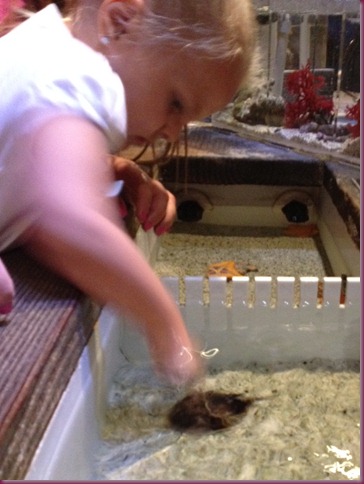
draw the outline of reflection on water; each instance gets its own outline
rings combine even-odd
[[[148,366],[125,364],[116,375],[110,398],[110,406],[104,428],[104,440],[96,457],[96,477],[101,480],[135,479],[166,480],[359,480],[360,445],[359,412],[360,391],[359,362],[333,362],[316,359],[293,364],[280,364],[265,366],[253,365],[213,371],[194,386],[198,389],[242,394],[247,398],[257,398],[237,424],[227,430],[194,434],[182,433],[172,430],[168,424],[167,413],[174,403],[182,397],[186,390],[165,386],[156,380]]]

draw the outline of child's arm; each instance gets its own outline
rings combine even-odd
[[[36,220],[27,235],[26,244],[38,258],[101,303],[108,303],[119,311],[127,313],[140,323],[141,330],[145,336],[157,370],[174,383],[182,383],[197,375],[199,364],[186,350],[193,347],[177,306],[132,241],[119,224],[114,202],[104,196],[112,175],[106,161],[106,147],[104,137],[96,127],[84,120],[70,117],[62,117],[50,122],[35,134],[24,139],[24,154],[32,152],[32,184]]]

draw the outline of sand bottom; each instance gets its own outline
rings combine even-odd
[[[246,398],[257,398],[235,426],[225,430],[191,434],[173,430],[168,423],[167,414],[171,407],[186,394],[188,389],[166,386],[157,379],[148,365],[125,362],[116,376],[110,395],[110,404],[103,427],[103,440],[95,457],[95,475],[97,480],[321,480],[359,480],[360,444],[360,386],[359,363],[315,359],[299,363],[273,363],[266,366],[255,364],[210,370],[206,377],[194,386],[198,389],[242,393]],[[190,233],[185,233],[183,225],[177,224],[173,233],[162,237],[155,268],[159,275],[186,276],[205,275],[209,264],[233,259],[238,267],[256,266],[256,271],[246,275],[320,276],[332,275],[318,238],[298,238],[286,237],[277,229],[222,227],[190,225]]]
[[[271,227],[249,227],[229,226],[199,223],[195,224],[176,223],[172,232],[167,234],[160,238],[158,252],[153,268],[160,277],[173,276],[180,278],[180,301],[183,305],[185,300],[184,287],[182,278],[188,276],[205,276],[203,293],[204,303],[208,304],[209,298],[207,275],[209,266],[225,261],[233,261],[236,268],[241,274],[249,277],[252,283],[255,276],[272,276],[272,304],[274,304],[277,276],[291,276],[296,278],[295,289],[295,303],[299,303],[299,276],[315,276],[321,279],[325,276],[332,276],[333,272],[319,235],[308,237],[292,237],[284,235],[281,228]],[[230,289],[228,284],[227,291],[227,302],[230,302]]]
[[[202,224],[192,224],[176,223],[172,232],[160,238],[160,245],[156,262],[154,267],[159,276],[205,276],[209,265],[227,260],[233,260],[244,275],[255,276],[315,276],[319,277],[332,275],[332,271],[319,236],[307,237],[292,237],[283,235],[281,228],[269,227],[245,227]],[[249,268],[254,267],[254,272],[247,272]]]
[[[167,418],[168,410],[186,393],[186,389],[178,389],[167,386],[157,380],[148,366],[135,366],[125,362],[116,376],[110,395],[110,405],[104,427],[104,440],[96,457],[95,466],[96,479],[101,480],[331,480],[359,480],[360,444],[360,382],[358,362],[335,362],[316,359],[308,362],[263,366],[255,365],[211,371],[202,381],[195,384],[195,388],[238,393],[257,399],[236,424],[228,429],[195,434],[179,432],[170,428]]]

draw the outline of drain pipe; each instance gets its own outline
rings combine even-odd
[[[316,219],[315,206],[312,199],[308,193],[300,190],[288,190],[280,195],[275,201],[272,208],[276,215],[280,217],[283,221],[296,224],[315,223]]]
[[[175,194],[177,205],[177,216],[178,220],[185,222],[198,222],[203,218],[203,214],[205,210],[210,210],[214,207],[211,202],[207,196],[202,192],[198,190],[192,189],[187,190],[189,191],[180,191]]]

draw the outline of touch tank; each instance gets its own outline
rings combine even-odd
[[[352,193],[359,194],[360,117],[359,50],[359,1],[270,1],[255,1],[259,26],[261,68],[254,89],[241,91],[227,108],[201,123],[192,123],[187,131],[188,154],[176,154],[156,168],[168,188],[176,194],[179,205],[179,221],[172,233],[163,237],[157,247],[146,244],[155,268],[179,304],[190,329],[201,343],[204,351],[219,350],[207,363],[208,376],[191,389],[174,389],[160,384],[151,373],[147,353],[138,336],[125,326],[120,345],[125,361],[115,376],[103,430],[104,439],[96,459],[95,471],[98,479],[210,480],[360,480],[360,462],[359,308],[358,303],[359,250],[349,234],[345,252],[354,254],[352,265],[342,264],[330,256],[332,245],[324,243],[326,226],[334,226],[332,240],[347,229],[337,219],[324,187],[317,183],[323,163],[334,162],[348,170]],[[249,406],[236,425],[224,430],[192,433],[171,428],[166,417],[171,407],[192,390],[236,393],[249,400]],[[289,165],[290,177],[279,171],[273,182],[259,172],[278,162]],[[250,163],[260,168],[243,171],[236,167]],[[302,179],[312,164],[313,169],[306,182]],[[151,154],[145,152],[145,165],[150,165]],[[296,175],[304,164],[302,175]]]

